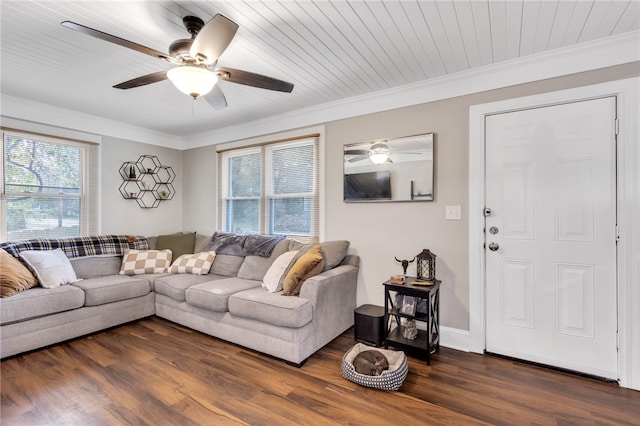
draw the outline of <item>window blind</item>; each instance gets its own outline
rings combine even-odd
[[[5,239],[20,239],[42,237],[59,237],[97,234],[99,230],[99,144],[58,138],[45,135],[25,133],[5,130],[3,134],[2,153],[2,217],[0,221],[0,238]]]
[[[285,235],[306,241],[317,241],[319,237],[319,141],[318,134],[295,139],[291,139],[242,148],[226,150],[218,153],[219,170],[218,183],[218,228],[229,232]]]

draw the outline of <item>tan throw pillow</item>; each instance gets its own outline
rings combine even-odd
[[[174,261],[169,270],[172,273],[183,274],[185,273],[199,275],[203,275],[208,274],[216,254],[214,251],[208,251],[192,254],[184,254],[180,256]]]
[[[283,295],[288,296],[294,296],[299,294],[301,286],[305,280],[321,272],[324,266],[324,262],[321,247],[317,245],[304,252],[304,255],[297,259],[294,264],[289,270],[286,275],[283,284]]]
[[[6,297],[11,296],[19,292],[33,287],[37,285],[37,279],[20,261],[2,249],[0,249],[0,297]]]
[[[161,235],[157,237],[155,249],[160,250],[168,249],[172,251],[173,260],[184,254],[194,254],[195,237],[196,235],[194,231],[193,233],[181,233],[166,235]]]
[[[162,273],[167,271],[171,264],[172,256],[171,250],[143,250],[131,249],[126,251],[123,257],[121,268],[119,274],[124,275],[134,275],[143,274]]]

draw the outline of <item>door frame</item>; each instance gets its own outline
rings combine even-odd
[[[485,285],[484,215],[485,199],[485,116],[496,114],[610,96],[617,96],[617,115],[619,126],[617,141],[617,222],[621,233],[617,248],[618,300],[617,316],[618,320],[618,377],[621,386],[640,390],[640,360],[640,346],[640,296],[640,261],[640,208],[640,143],[640,133],[637,118],[640,114],[639,102],[640,78],[631,78],[600,84],[471,106],[469,116],[469,346],[471,352],[483,353],[485,349]]]

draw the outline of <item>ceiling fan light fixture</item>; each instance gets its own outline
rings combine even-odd
[[[203,68],[194,66],[187,66],[174,67],[167,72],[167,77],[175,86],[179,90],[195,99],[199,96],[203,96],[211,91],[219,79],[216,74]]]
[[[385,163],[389,157],[390,156],[386,153],[371,153],[370,155],[370,159],[374,164],[378,164],[379,165]]]
[[[388,145],[381,143],[377,144],[373,144],[369,152],[369,157],[371,161],[375,164],[379,165],[384,163],[388,160],[389,156]]]

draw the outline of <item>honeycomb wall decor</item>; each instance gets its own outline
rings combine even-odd
[[[157,208],[162,201],[171,200],[175,194],[175,190],[173,186],[173,182],[176,176],[172,168],[161,164],[157,156],[151,155],[141,155],[137,161],[125,161],[119,169],[119,173],[123,181],[119,188],[119,190],[123,198],[136,201],[141,208]]]

